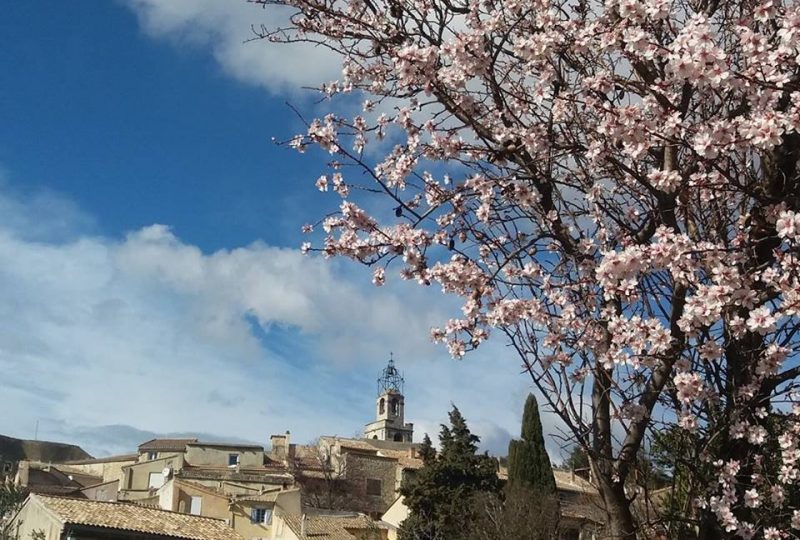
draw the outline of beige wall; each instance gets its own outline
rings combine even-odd
[[[232,507],[232,513],[231,522],[234,530],[246,540],[250,540],[254,538],[269,538],[273,536],[272,530],[277,522],[277,517],[283,515],[301,515],[301,496],[299,488],[278,493],[275,503],[263,502],[239,502]],[[251,517],[253,508],[270,508],[272,512],[272,524],[251,523]]]
[[[183,467],[183,456],[179,454],[173,454],[173,455],[155,460],[138,463],[123,468],[124,476],[123,480],[120,486],[120,490],[125,491],[148,491],[149,483],[150,473],[161,473],[165,467],[171,467],[174,471]]]
[[[239,455],[239,465],[241,468],[260,467],[264,465],[264,453],[263,449],[253,448],[248,448],[244,449],[233,446],[228,447],[218,446],[194,445],[189,444],[186,450],[185,459],[187,463],[193,466],[207,466],[224,467],[229,465],[229,454],[235,454]]]
[[[405,505],[403,497],[399,497],[389,508],[382,517],[382,520],[389,524],[399,528],[400,524],[409,516],[409,508]]]
[[[273,524],[269,535],[270,540],[300,540],[292,531],[281,518],[280,514],[277,514],[273,519]],[[250,540],[248,537],[246,540]]]
[[[233,506],[233,512],[232,523],[234,530],[242,536],[246,540],[250,540],[254,538],[270,538],[272,526],[275,522],[274,507],[272,503],[249,503],[239,503]],[[273,509],[273,519],[271,525],[255,523],[251,523],[251,512],[254,507],[265,507]]]
[[[157,491],[158,505],[161,509],[172,511],[177,511],[177,505],[175,497],[175,482],[174,478],[169,480]]]
[[[87,499],[101,501],[116,501],[118,497],[118,481],[113,481],[111,482],[105,483],[83,489],[81,492]]]
[[[97,463],[71,464],[63,465],[59,465],[60,469],[66,471],[74,471],[96,476],[102,477],[104,482],[109,482],[115,480],[122,480],[123,474],[122,468],[126,466],[137,462],[131,458],[130,460],[125,460]]]
[[[174,491],[173,506],[171,510],[189,514],[191,509],[191,503],[192,497],[199,497],[201,501],[200,516],[209,517],[226,520],[231,520],[231,513],[228,500],[226,496],[222,494],[214,493],[212,491],[197,487],[185,482],[177,481],[173,481]]]
[[[21,540],[31,540],[33,531],[42,531],[45,535],[45,540],[59,540],[64,526],[34,498],[29,498],[24,505],[20,512],[15,516],[10,525],[10,530]]]
[[[300,489],[292,489],[290,490],[283,491],[277,496],[276,507],[277,511],[283,515],[300,515],[302,512],[301,497],[301,493]]]

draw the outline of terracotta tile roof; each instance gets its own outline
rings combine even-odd
[[[582,477],[570,471],[554,469],[553,472],[556,482],[556,486],[558,490],[567,491],[589,494],[595,494],[599,492],[596,487]]]
[[[73,486],[49,485],[37,485],[26,487],[27,492],[31,493],[53,495],[74,495],[82,488]]]
[[[264,468],[252,469],[242,469],[238,470],[225,468],[196,467],[184,467],[175,473],[178,478],[188,479],[209,480],[229,481],[238,482],[255,482],[281,484],[293,481],[293,476],[285,469]]]
[[[364,515],[335,516],[309,515],[305,517],[305,537],[310,539],[329,540],[353,540],[356,536],[348,531],[360,531],[382,529],[388,529],[386,525],[375,521]],[[301,538],[303,516],[287,515],[282,518],[295,535]]]
[[[179,452],[184,452],[187,444],[194,443],[198,441],[196,438],[191,439],[187,438],[182,439],[152,439],[141,444],[138,448],[139,452],[148,451]]]
[[[40,501],[43,506],[55,514],[57,518],[65,524],[81,525],[131,531],[194,540],[242,540],[242,538],[222,520],[172,512],[130,503],[96,501],[55,497],[40,495],[31,495],[31,499]]]
[[[275,489],[259,494],[244,494],[235,496],[235,502],[276,502],[279,496],[283,494],[299,491],[297,488],[286,489],[288,490]]]
[[[600,501],[566,502],[562,501],[560,513],[562,517],[580,521],[591,522],[598,525],[605,523],[605,514],[601,506]]]
[[[237,449],[242,449],[259,450],[263,452],[264,448],[261,445],[245,443],[225,442],[201,442],[196,440],[188,443],[187,446],[207,447],[214,448]]]
[[[374,441],[367,439],[353,439],[330,437],[321,437],[327,442],[333,444],[338,443],[342,449],[347,449],[370,453],[379,457],[383,457],[397,460],[401,467],[408,469],[418,469],[422,467],[423,463],[419,457],[416,457],[416,444],[402,443],[398,443],[391,441]]]

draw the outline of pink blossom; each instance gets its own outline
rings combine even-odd
[[[761,307],[751,311],[748,319],[747,320],[747,326],[750,331],[758,333],[762,335],[769,333],[775,329],[776,319],[767,307]]]
[[[377,286],[382,286],[385,282],[385,269],[382,267],[377,267],[373,273],[373,283]]]
[[[744,501],[745,505],[749,508],[756,508],[760,506],[760,495],[756,489],[752,489],[744,491]]]
[[[788,211],[782,211],[780,214],[776,223],[776,229],[779,236],[792,241],[800,241],[800,213]]]

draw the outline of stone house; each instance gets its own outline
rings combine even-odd
[[[29,540],[37,537],[43,540],[134,540],[243,540],[240,536],[222,520],[176,513],[130,503],[104,502],[31,494],[11,520],[10,529],[18,540]]]
[[[79,470],[74,470],[64,465],[54,465],[37,461],[23,460],[18,463],[16,473],[14,477],[14,484],[28,493],[37,493],[57,495],[74,495],[85,488],[102,482],[102,477],[87,474]]]
[[[314,446],[296,448],[293,472],[303,491],[304,507],[360,512],[375,517],[380,516],[394,502],[402,480],[423,463],[416,455],[416,444],[370,439],[354,439],[324,436],[320,438]]]
[[[198,485],[220,490],[223,486],[241,485],[245,493],[278,487],[289,489],[295,482],[284,465],[277,465],[266,460],[263,446],[234,443],[207,443],[191,439],[157,439],[140,444],[137,462],[123,466],[119,498],[123,500],[144,500],[153,498],[158,490],[172,478],[190,481]]]
[[[102,482],[118,481],[122,481],[122,467],[138,462],[138,454],[128,454],[64,462],[61,467],[67,468],[71,471],[80,472],[89,475],[102,478]]]
[[[0,435],[0,481],[14,478],[17,472],[17,464],[22,461],[29,461],[43,463],[60,463],[73,460],[87,459],[92,457],[77,445],[45,441],[19,439],[11,437]]]
[[[157,438],[145,442],[139,445],[137,453],[137,461],[142,462],[155,460],[169,455],[173,455],[177,453],[185,453],[187,444],[199,442],[196,438]]]
[[[274,515],[301,514],[299,489],[284,489],[279,487],[255,489],[233,483],[224,483],[217,487],[210,487],[180,478],[172,477],[147,502],[166,510],[221,519],[227,523],[245,539],[269,538]]]

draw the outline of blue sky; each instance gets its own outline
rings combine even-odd
[[[516,434],[528,383],[519,372],[517,360],[499,342],[459,363],[449,359],[445,350],[428,342],[427,328],[453,315],[458,306],[435,291],[395,282],[379,290],[371,286],[369,272],[352,264],[300,255],[300,225],[315,220],[337,202],[316,192],[313,182],[324,168],[325,155],[292,153],[269,142],[303,130],[287,100],[313,116],[317,106],[298,86],[337,77],[335,65],[319,50],[292,48],[280,50],[257,43],[244,43],[251,23],[280,21],[281,14],[261,10],[240,0],[131,0],[122,2],[12,3],[0,19],[2,84],[0,88],[0,366],[0,434],[31,438],[38,421],[40,437],[78,443],[97,455],[128,450],[153,434],[192,432],[265,443],[270,435],[290,429],[300,443],[321,435],[353,436],[374,414],[375,378],[392,350],[407,378],[407,419],[417,424],[417,440],[444,420],[451,401],[460,406],[487,449],[502,454],[511,432]]]

